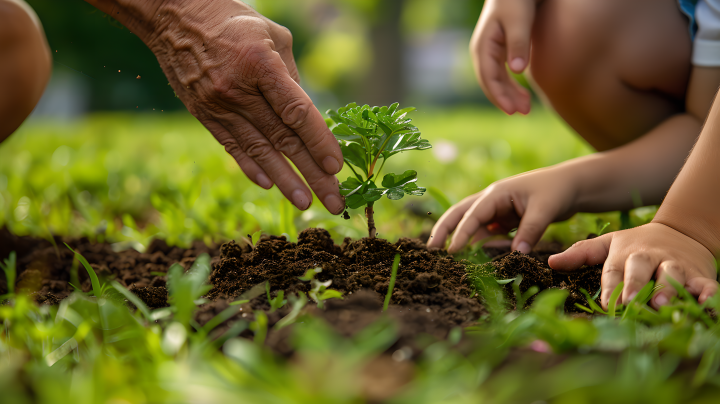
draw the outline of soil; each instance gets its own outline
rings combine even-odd
[[[549,256],[563,251],[562,245],[558,243],[541,243],[528,255],[517,252],[510,252],[509,249],[485,248],[486,254],[492,258],[492,263],[495,268],[494,274],[497,279],[512,279],[519,275],[523,276],[520,286],[520,291],[524,292],[535,284],[541,290],[552,288],[567,290],[569,294],[565,302],[565,312],[583,312],[574,305],[577,303],[587,307],[587,300],[581,291],[582,288],[592,295],[599,291],[602,272],[602,264],[593,266],[585,266],[573,272],[564,273],[552,270],[548,264]],[[504,288],[508,297],[514,306],[514,295],[511,284],[505,284]],[[532,303],[533,297],[526,302],[526,307]],[[599,305],[599,296],[597,300]]]
[[[188,269],[200,254],[207,253],[212,257],[212,270],[209,281],[214,287],[207,295],[208,303],[201,305],[194,318],[201,326],[228,307],[238,307],[238,313],[215,330],[220,334],[239,319],[251,320],[256,310],[266,311],[270,328],[289,312],[289,305],[272,313],[264,290],[245,304],[230,306],[231,301],[243,299],[253,287],[269,282],[272,296],[282,289],[286,296],[309,291],[312,284],[299,279],[308,269],[321,268],[315,277],[320,281],[331,281],[329,288],[341,291],[345,298],[328,300],[323,309],[313,308],[314,314],[330,323],[340,335],[350,336],[381,318],[383,300],[388,289],[394,255],[399,253],[401,258],[388,316],[396,322],[399,338],[387,352],[401,352],[410,359],[420,351],[417,335],[425,335],[430,340],[445,339],[452,328],[470,325],[486,313],[466,281],[465,267],[443,251],[428,251],[424,243],[404,237],[394,244],[379,238],[354,240],[347,238],[337,246],[324,229],[306,229],[299,234],[297,243],[288,242],[284,237],[263,237],[255,247],[231,241],[218,247],[197,242],[187,249],[168,246],[163,240],[154,240],[144,253],[131,250],[115,252],[110,244],[92,243],[86,239],[55,239],[57,250],[49,241],[15,236],[2,228],[0,232],[0,260],[15,250],[18,255],[18,274],[16,288],[32,294],[39,304],[56,304],[74,291],[71,281],[75,278],[84,292],[92,290],[87,272],[73,262],[73,254],[61,243],[66,242],[89,261],[102,280],[114,279],[141,298],[151,308],[167,307],[166,271],[175,262]],[[487,249],[487,253],[494,257],[497,277],[508,278],[523,274],[522,291],[536,283],[542,288],[557,287],[570,290],[567,309],[575,312],[574,302],[585,302],[577,288],[583,287],[592,293],[599,288],[599,268],[589,269],[592,276],[580,273],[569,275],[555,273],[547,268],[547,257],[558,250],[539,248],[529,256],[496,249]],[[266,343],[279,353],[288,355],[292,353],[288,339],[290,326],[268,334]],[[0,295],[8,292],[4,277],[0,273]],[[241,335],[251,336],[250,330]]]

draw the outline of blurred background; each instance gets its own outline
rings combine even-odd
[[[483,4],[482,0],[253,0],[247,2],[265,16],[290,29],[294,37],[294,51],[304,87],[322,109],[352,102],[382,105],[413,100],[412,104],[445,105],[487,102],[475,81],[468,54],[468,41]],[[55,62],[54,74],[43,101],[35,113],[40,116],[75,117],[90,111],[129,110],[151,111],[184,109],[182,103],[175,97],[154,56],[139,39],[117,22],[81,0],[64,0],[61,7],[57,0],[28,0],[43,22]]]
[[[349,221],[328,214],[317,201],[307,212],[299,212],[274,189],[267,193],[248,181],[232,160],[175,96],[151,51],[126,28],[81,0],[28,0],[44,25],[54,61],[54,73],[45,95],[29,120],[0,147],[0,225],[16,234],[84,236],[142,250],[154,236],[187,246],[194,238],[214,242],[245,237],[257,231],[296,238],[297,231],[310,225],[327,228],[339,243],[343,237],[360,237],[367,233],[362,212],[356,210]],[[390,171],[418,170],[419,185],[430,188],[426,195],[393,202],[383,199],[376,209],[379,236],[393,240],[401,236],[426,237],[433,224],[450,205],[497,180],[592,152],[590,148],[550,111],[536,103],[528,116],[505,116],[487,101],[475,80],[468,52],[469,37],[482,9],[482,0],[249,0],[259,12],[290,29],[294,36],[294,52],[304,87],[321,111],[354,102],[383,106],[399,100],[402,106],[417,106],[413,121],[435,148],[402,154],[387,163]],[[617,214],[581,215],[550,229],[545,237],[566,242],[584,238],[602,223],[611,222],[610,230],[618,228]],[[636,223],[645,222],[654,211],[645,209],[631,215]],[[343,180],[350,174],[346,169],[337,176]]]

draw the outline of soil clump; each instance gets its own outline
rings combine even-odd
[[[537,247],[528,255],[502,248],[484,248],[486,254],[492,258],[491,262],[494,268],[493,275],[498,279],[512,279],[521,274],[523,278],[520,284],[520,291],[524,293],[528,289],[535,284],[541,291],[551,288],[567,290],[569,294],[565,302],[565,312],[585,312],[575,306],[576,303],[588,307],[587,300],[580,289],[584,289],[593,296],[599,289],[602,272],[602,264],[591,266],[585,266],[573,272],[561,272],[552,270],[548,264],[548,257],[563,251],[562,246],[558,243],[539,243]],[[506,295],[514,307],[514,295],[511,283],[503,285]],[[527,308],[534,299],[530,298],[526,304]],[[595,300],[599,303],[599,297]]]

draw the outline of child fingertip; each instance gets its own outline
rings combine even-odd
[[[509,65],[512,71],[516,73],[519,73],[523,71],[525,67],[525,62],[523,58],[517,57],[511,61]]]

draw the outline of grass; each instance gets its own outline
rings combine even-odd
[[[299,212],[274,189],[268,192],[252,184],[211,136],[189,114],[98,114],[74,121],[64,122],[36,120],[28,122],[0,147],[0,226],[6,226],[17,234],[31,234],[48,238],[52,234],[87,236],[94,240],[118,243],[118,248],[134,247],[142,250],[153,237],[165,238],[169,243],[186,246],[194,240],[221,241],[240,238],[255,233],[296,235],[297,230],[312,226],[325,227],[338,241],[345,237],[362,237],[365,229],[363,211],[355,210],[348,221],[327,213],[316,199],[309,211]],[[390,240],[427,233],[436,219],[453,203],[501,178],[589,153],[590,149],[555,117],[540,109],[525,117],[507,117],[496,111],[465,107],[449,109],[418,109],[413,120],[434,146],[433,150],[423,153],[403,153],[388,162],[386,170],[401,172],[410,167],[421,167],[419,180],[431,189],[426,195],[395,203],[380,200],[375,206],[379,236]],[[596,228],[597,215],[579,215],[565,223],[553,226],[546,236],[568,243],[584,237]],[[654,212],[651,208],[632,211],[628,219],[635,224],[649,220]],[[611,231],[621,227],[616,213],[600,216]],[[351,174],[346,167],[337,177],[344,179]]]
[[[264,313],[234,322],[220,334],[218,326],[239,311],[244,301],[267,292],[265,284],[258,285],[202,327],[192,317],[208,287],[209,256],[200,258],[187,274],[179,265],[167,271],[171,308],[151,310],[118,283],[103,284],[80,256],[76,257],[92,278],[93,294],[77,291],[58,306],[35,306],[29,297],[11,290],[0,307],[0,389],[5,403],[181,403],[206,402],[297,403],[472,403],[551,402],[563,403],[712,402],[720,392],[720,321],[707,313],[720,311],[720,296],[699,304],[678,285],[679,297],[657,312],[645,305],[657,288],[650,284],[630,303],[602,311],[589,294],[586,308],[593,316],[571,316],[564,313],[565,290],[542,290],[527,310],[510,310],[497,280],[489,277],[482,255],[470,250],[469,278],[489,312],[472,327],[455,330],[445,342],[418,335],[422,353],[410,366],[406,386],[391,392],[369,371],[369,363],[399,340],[395,324],[383,319],[348,339],[309,313],[308,296],[281,293],[269,297],[273,309],[291,309],[275,328],[293,326],[290,342],[297,353],[289,360],[271,353],[262,345],[270,330]],[[298,230],[313,225],[327,228],[335,238],[363,236],[366,227],[361,212],[354,212],[349,222],[323,211],[316,200],[310,211],[299,213],[274,190],[266,192],[252,185],[209,135],[188,115],[95,115],[72,122],[30,121],[0,147],[0,224],[18,234],[87,236],[94,240],[114,242],[118,248],[144,248],[153,237],[165,237],[171,244],[188,245],[192,240],[219,241],[244,237],[255,243],[261,234],[286,234],[294,240]],[[430,188],[426,195],[404,204],[378,202],[376,209],[379,235],[390,240],[427,231],[449,205],[499,179],[590,152],[554,116],[539,110],[527,117],[506,117],[494,111],[469,109],[419,110],[414,121],[435,147],[431,153],[401,155],[388,162],[390,171],[420,166],[421,181]],[[569,243],[587,236],[643,223],[652,217],[653,209],[637,209],[626,214],[579,215],[548,230],[545,237]],[[315,280],[311,297],[319,306],[326,298],[338,298],[340,294]],[[520,294],[520,277],[511,280],[517,303],[527,301],[536,289]],[[403,347],[396,347],[393,372],[401,374],[406,359]],[[15,261],[11,257],[1,265],[8,279],[15,277]],[[128,311],[126,300],[138,309]],[[238,337],[249,332],[253,339]]]

